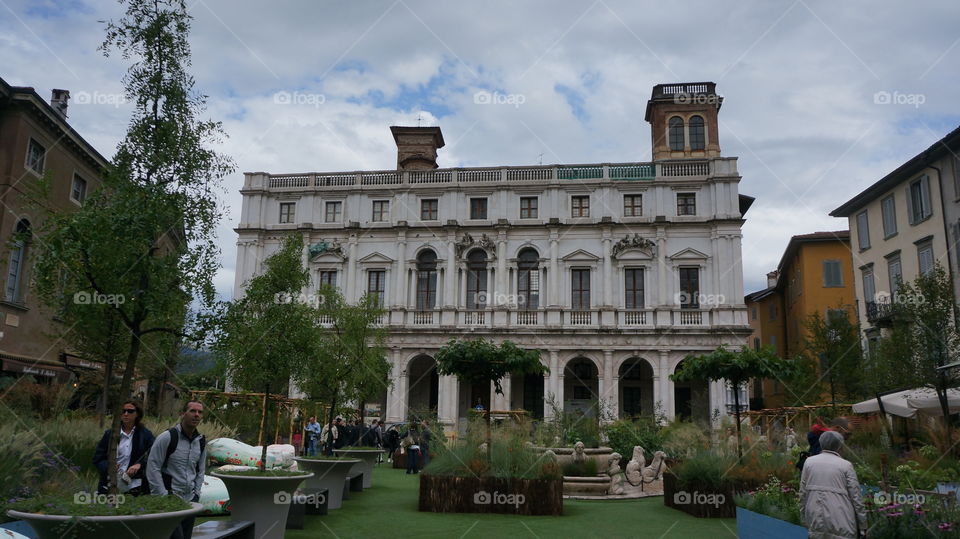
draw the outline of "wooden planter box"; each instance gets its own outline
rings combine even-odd
[[[431,512],[482,513],[499,513],[523,515],[563,515],[563,481],[559,479],[518,479],[510,478],[438,476],[420,474],[419,511]]]
[[[737,528],[737,538],[742,539],[766,539],[770,538],[787,539],[806,539],[808,535],[807,528],[742,508],[737,506],[736,510]]]
[[[734,518],[736,514],[736,506],[734,502],[734,489],[732,488],[718,490],[705,484],[691,484],[682,489],[677,486],[678,480],[676,476],[671,473],[664,473],[663,478],[664,505],[699,518]]]

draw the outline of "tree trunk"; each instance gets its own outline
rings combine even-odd
[[[264,400],[264,407],[262,419],[263,428],[261,433],[268,432],[268,412],[270,400],[269,398],[270,394],[270,385],[268,381],[266,385],[266,390]],[[266,467],[267,453],[267,444],[265,438],[262,443],[261,458],[259,468],[261,471],[265,471]]]
[[[329,444],[328,449],[332,454],[333,442],[333,433],[335,413],[337,398],[338,396],[336,390],[331,398],[331,402],[330,411],[328,415],[328,425],[327,440],[324,441]],[[340,434],[338,431],[338,437]]]
[[[121,384],[119,397],[115,404],[113,416],[111,423],[111,434],[108,446],[108,458],[107,469],[108,489],[111,494],[118,494],[117,475],[117,452],[120,435],[120,425],[123,403],[129,396],[133,375],[141,344],[138,323],[132,331],[131,340],[126,361],[126,365]]]
[[[740,411],[739,392],[739,384],[734,386],[735,413],[737,434],[737,438],[738,460],[742,458],[741,431]]]
[[[106,361],[104,382],[102,394],[98,406],[98,418],[99,428],[102,429],[104,425],[105,418],[109,405],[109,388],[111,384],[113,373],[113,368],[115,360],[110,358]]]

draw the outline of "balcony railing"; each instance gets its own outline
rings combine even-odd
[[[878,326],[889,324],[892,320],[894,313],[893,305],[887,301],[880,301],[876,302],[865,302],[866,314],[868,322]]]
[[[538,325],[538,311],[516,311],[516,325]]]
[[[648,320],[647,311],[622,311],[620,323],[625,326],[642,326],[648,324]]]
[[[415,311],[413,314],[413,325],[431,325],[435,323],[434,319],[435,311]]]
[[[593,324],[593,311],[568,311],[569,320],[569,324],[574,326],[589,325]]]
[[[657,177],[689,177],[710,175],[712,168],[711,161],[705,159],[676,161],[558,166],[549,166],[439,169],[430,171],[367,171],[269,175],[266,187],[270,189],[293,189],[297,190],[338,187],[418,185],[427,184],[468,184],[510,182],[542,182],[580,180],[621,181],[653,180]],[[727,173],[726,164],[714,173]]]
[[[485,325],[487,318],[486,311],[480,310],[473,310],[469,311],[463,311],[462,316],[463,324],[469,326],[481,326]]]
[[[694,326],[703,325],[703,311],[697,310],[690,310],[684,309],[682,310],[675,311],[675,317],[674,321],[675,325],[686,326]]]

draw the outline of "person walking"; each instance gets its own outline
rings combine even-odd
[[[808,443],[810,447],[809,451],[809,455],[812,456],[818,455],[821,451],[821,446],[819,440],[822,434],[830,430],[822,425],[822,422],[819,418],[811,427],[810,431],[807,434]]]
[[[117,483],[119,492],[136,496],[149,493],[149,488],[146,481],[145,468],[150,449],[155,439],[154,434],[142,424],[143,410],[138,401],[131,399],[123,403],[120,422],[121,431],[117,454]],[[97,492],[101,494],[108,494],[108,452],[112,429],[106,429],[95,450],[93,462],[100,474]]]
[[[392,462],[401,444],[401,439],[399,430],[397,426],[393,425],[386,431],[386,446],[389,454],[388,458],[388,462]]]
[[[837,432],[825,431],[819,437],[818,443],[821,449],[820,453],[807,458],[802,471],[800,485],[800,502],[802,514],[802,521],[807,528],[811,539],[855,539],[866,535],[867,525],[865,509],[861,497],[860,486],[853,465],[838,454],[843,444],[843,436]]]
[[[332,425],[329,424],[325,425],[321,431],[320,438],[322,440],[323,448],[323,453],[329,456],[333,454],[333,450],[342,446],[340,439],[340,430],[341,418],[337,417]]]
[[[321,435],[321,425],[317,422],[315,417],[311,416],[308,420],[307,424],[304,429],[306,432],[307,441],[306,452],[306,456],[315,456],[316,452],[317,442]]]
[[[158,435],[150,451],[147,463],[147,477],[151,494],[163,496],[170,494],[175,495],[188,502],[198,502],[204,478],[206,461],[205,438],[197,430],[203,416],[203,404],[196,401],[189,401],[184,406],[180,420],[177,425]],[[192,516],[184,519],[171,535],[171,539],[191,539],[195,517]]]
[[[414,422],[403,436],[403,440],[402,444],[406,451],[407,467],[406,474],[415,474],[419,473],[418,464],[418,460],[421,453],[420,442],[420,434],[417,426]]]

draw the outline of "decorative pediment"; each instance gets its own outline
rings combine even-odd
[[[346,259],[342,246],[337,240],[322,240],[309,246],[309,259],[314,262],[325,261],[341,261]]]
[[[455,244],[457,258],[462,258],[470,249],[475,247],[483,249],[491,260],[496,259],[496,244],[484,233],[478,238],[474,238],[470,233],[465,233]]]
[[[704,261],[710,258],[709,256],[693,248],[686,248],[668,257],[673,261]]]
[[[582,249],[578,249],[568,254],[561,259],[565,262],[594,262],[600,260],[600,257]]]
[[[639,234],[635,234],[631,236],[628,234],[614,244],[612,251],[612,256],[618,258],[625,258],[621,255],[629,251],[639,251],[647,254],[647,258],[652,258],[656,252],[656,244],[651,240],[644,238]],[[628,257],[632,259],[637,257]]]
[[[384,263],[389,264],[393,262],[393,259],[379,252],[374,252],[364,257],[359,259],[358,262],[362,264],[373,264]]]

